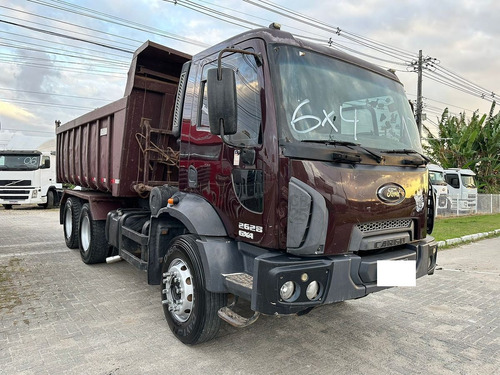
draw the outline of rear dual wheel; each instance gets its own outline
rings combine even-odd
[[[80,199],[73,197],[69,197],[65,203],[63,210],[63,226],[64,236],[67,247],[71,249],[75,249],[79,247],[78,230],[79,226],[80,214],[82,206]]]
[[[101,263],[105,262],[107,256],[109,251],[109,246],[105,236],[105,220],[93,220],[89,203],[84,203],[80,212],[79,227],[79,248],[81,257],[84,263],[89,264]]]

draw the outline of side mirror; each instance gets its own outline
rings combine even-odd
[[[218,74],[218,69],[208,69],[207,76],[208,110],[210,129],[211,133],[217,135],[231,135],[236,133],[237,129],[237,101],[235,71],[230,68],[220,68],[220,77]]]
[[[43,168],[48,169],[50,168],[50,159],[45,159],[43,164]]]

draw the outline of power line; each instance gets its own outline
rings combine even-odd
[[[426,100],[431,101],[453,107],[460,109],[464,110],[462,111],[466,111],[475,112],[471,109],[469,109],[454,105],[454,104],[443,102],[438,100],[423,96],[423,99]],[[415,97],[416,96],[415,94],[407,93],[407,96]]]
[[[330,25],[274,3],[270,1],[264,0],[257,1],[251,0],[243,0],[246,2],[256,6],[308,25],[324,31],[332,32],[339,36],[342,36],[365,47],[373,49],[379,52],[404,61],[409,57],[415,56],[415,55],[405,51],[361,36],[356,34],[345,31],[337,27]],[[445,70],[448,74],[443,80],[435,79],[437,82],[446,84],[447,80],[449,86],[460,90],[466,93],[474,95],[486,100],[493,101],[497,95],[494,92],[484,89],[468,80],[449,70],[443,67],[437,68]]]
[[[209,16],[216,19],[235,25],[241,27],[248,29],[255,27],[261,27],[263,26],[248,21],[237,18],[233,22],[233,17],[224,13],[211,8],[206,9],[207,7],[200,8],[197,4],[193,4],[189,1],[167,0],[162,0],[172,4],[181,6]],[[243,22],[253,26],[248,26],[241,24]],[[240,23],[237,22],[235,21],[240,21]]]
[[[115,60],[95,58],[91,57],[87,54],[83,53],[79,56],[74,54],[70,54],[66,53],[48,50],[39,49],[34,47],[25,47],[13,44],[4,43],[0,43],[0,46],[4,46],[9,47],[14,49],[25,50],[32,52],[37,52],[73,58],[96,62],[100,63],[104,63],[114,65],[118,68],[126,69],[128,68],[128,64],[124,62],[120,62]],[[69,64],[74,64],[78,62],[67,61],[51,60],[45,59],[45,60],[57,62],[63,62]],[[0,54],[2,55],[9,56],[13,56],[18,58],[20,57],[16,55],[12,55],[5,53]],[[37,57],[23,56],[23,58],[35,58],[39,61],[41,59]],[[96,66],[94,63],[92,66]],[[11,40],[10,38],[6,40]]]
[[[88,8],[60,0],[50,0],[54,3],[58,3],[66,6],[59,6],[38,0],[27,0],[30,2],[79,15],[118,25],[136,30],[150,33],[172,39],[206,48],[208,45],[199,41],[152,27],[148,25],[144,25],[136,22],[111,15]]]
[[[107,45],[101,43],[88,40],[59,33],[30,26],[20,24],[3,20],[0,19],[0,22],[3,23],[23,28],[42,33],[63,38],[69,39],[82,42],[91,44],[110,49],[124,52],[132,54],[133,51]]]
[[[6,130],[20,132],[40,133],[52,134],[55,138],[55,132],[46,131],[42,131],[28,130],[20,129],[6,128],[2,127],[1,130]]]
[[[0,91],[9,91],[25,93],[41,95],[55,96],[62,97],[81,99],[85,99],[98,101],[102,101],[109,102],[109,100],[107,99],[88,97],[71,95],[61,94],[42,92],[15,89],[0,87]]]
[[[95,107],[90,107],[73,105],[56,103],[43,102],[27,100],[14,99],[4,98],[0,98],[0,101],[16,103],[25,104],[34,104],[42,106],[53,107],[71,109],[78,109],[89,110],[97,108]]]
[[[50,69],[56,71],[63,71],[80,73],[95,76],[95,75],[115,77],[122,77],[126,75],[126,73],[111,72],[99,70],[93,70],[73,68],[50,65],[45,64],[40,64],[25,62],[16,62],[13,60],[8,60],[4,61],[0,60],[0,63],[7,63],[12,65],[21,66],[27,66],[42,69]]]
[[[36,40],[46,42],[48,42],[45,38],[38,38],[33,35],[23,35],[18,32],[14,33],[2,30],[1,33],[15,36],[19,38],[29,38],[30,41]],[[105,52],[101,50],[86,48],[86,51],[94,53],[89,56],[95,56],[95,54],[104,54],[104,52],[106,56],[113,56],[117,57],[121,59],[125,56],[122,54],[115,53],[108,51]],[[50,41],[51,44],[65,46],[63,47],[68,47],[71,49],[78,48],[74,45],[64,43],[57,41]],[[11,39],[3,38],[5,39],[15,41],[21,43],[30,43],[28,42],[15,39]],[[113,61],[122,61],[127,64],[130,62],[127,56],[127,60],[121,60],[117,59]],[[82,54],[81,49],[77,49],[79,50],[74,52],[80,55],[89,55],[87,54]],[[56,49],[55,48],[48,46],[43,46],[46,48]],[[65,49],[60,48],[57,50],[66,51]],[[40,44],[36,44],[37,46],[42,47]]]
[[[77,24],[46,16],[13,8],[6,7],[4,6],[0,6],[2,8],[10,10],[19,13],[55,22],[56,23],[66,25],[72,27],[69,30],[64,28],[47,25],[47,23],[40,23],[24,19],[20,19],[15,17],[2,15],[5,17],[11,18],[29,23],[35,24],[37,25],[64,31],[67,33],[71,33],[79,35],[83,35],[88,37],[90,35],[74,30],[75,27],[85,30],[95,32],[116,38],[131,41],[140,45],[142,42],[134,39],[100,30],[94,29],[90,27],[78,25]],[[115,41],[117,43],[124,45],[131,46],[135,46],[123,42]],[[110,40],[97,36],[93,36],[94,38],[108,41]]]

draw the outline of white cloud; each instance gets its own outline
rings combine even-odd
[[[23,122],[29,122],[34,121],[37,117],[36,115],[12,103],[4,102],[0,101],[0,116],[2,117],[4,116],[11,119]],[[4,120],[3,128],[6,125]]]

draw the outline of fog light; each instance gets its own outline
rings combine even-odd
[[[316,281],[312,281],[307,287],[306,291],[306,295],[309,300],[313,300],[314,299],[318,296],[319,290],[319,283]]]
[[[295,286],[294,282],[290,281],[286,281],[281,287],[280,290],[280,295],[283,300],[289,300],[294,294],[295,290]]]

